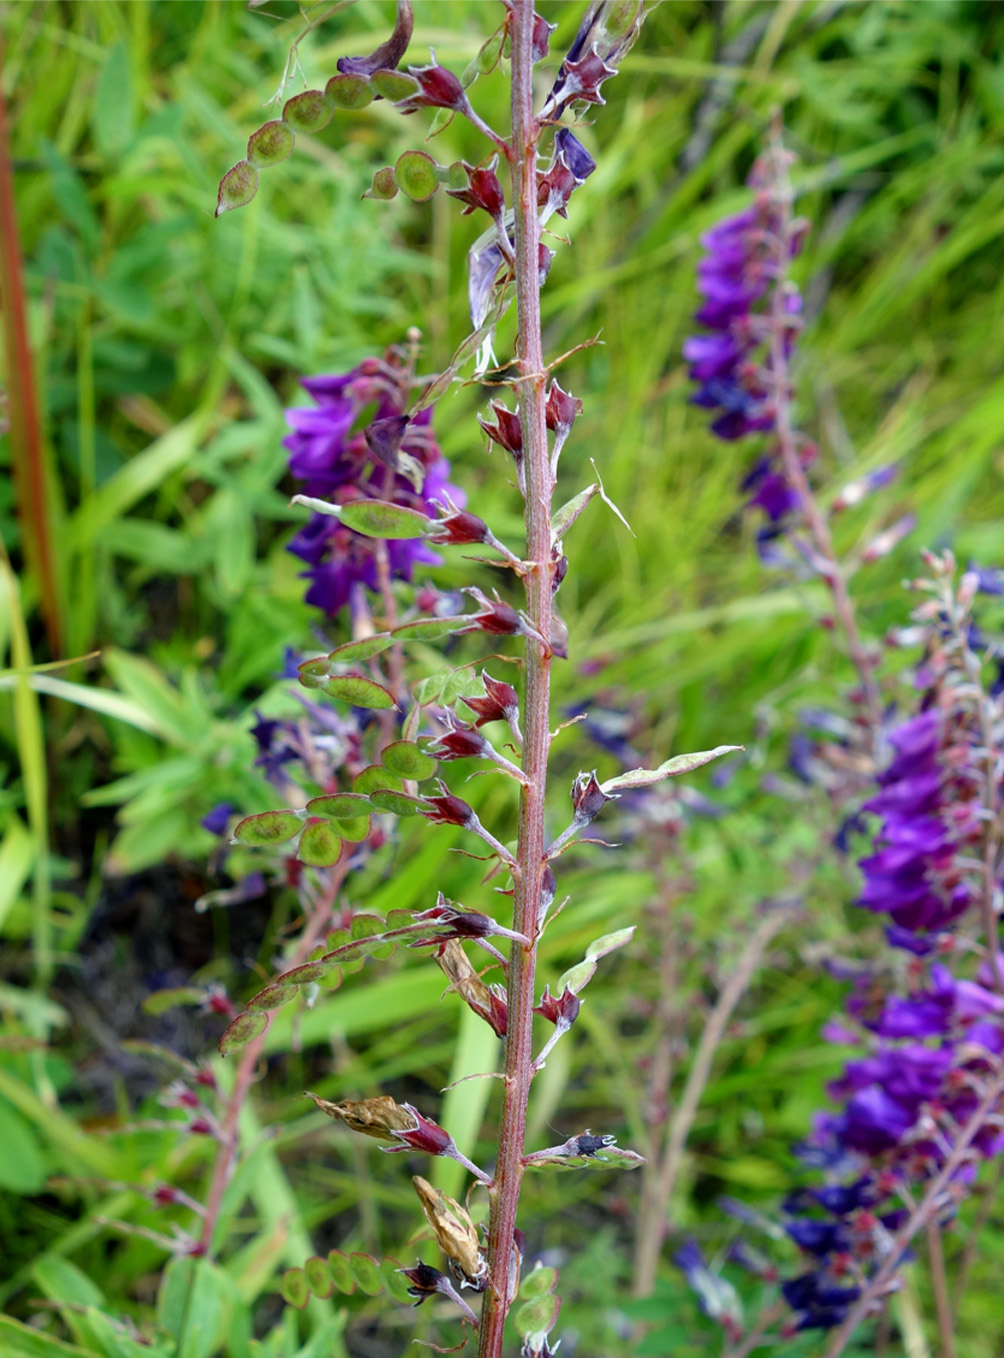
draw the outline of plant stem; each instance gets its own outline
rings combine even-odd
[[[269,1013],[269,1026],[242,1051],[232,1087],[221,1122],[219,1148],[212,1172],[199,1242],[206,1254],[213,1254],[214,1237],[224,1194],[237,1161],[240,1140],[239,1129],[240,1117],[252,1085],[255,1071],[262,1052],[272,1017]],[[333,906],[348,870],[347,862],[344,856],[332,870],[321,899],[312,914],[288,964],[289,969],[306,961],[330,923]]]
[[[529,638],[525,646],[523,708],[525,720],[522,768],[526,781],[521,790],[518,831],[517,866],[514,873],[514,928],[530,940],[528,945],[513,945],[508,974],[508,1030],[506,1040],[505,1077],[495,1183],[491,1192],[488,1248],[489,1286],[485,1294],[480,1326],[478,1358],[500,1358],[508,1307],[515,1223],[522,1176],[528,1095],[533,1075],[531,1040],[538,921],[545,850],[544,817],[549,742],[549,646]],[[553,485],[549,462],[545,412],[546,375],[542,347],[539,291],[536,145],[539,130],[532,103],[533,0],[514,0],[510,21],[512,60],[512,194],[515,211],[515,262],[518,332],[519,404],[525,465],[526,590],[528,615],[541,638],[549,638],[551,627],[551,500]]]
[[[770,367],[774,386],[775,426],[785,477],[799,497],[800,509],[814,549],[826,566],[823,578],[832,596],[834,612],[844,635],[849,655],[858,673],[873,739],[880,733],[883,718],[881,694],[875,676],[873,662],[861,638],[854,607],[842,566],[834,547],[828,524],[818,505],[798,454],[796,437],[791,417],[791,391],[788,356],[785,341],[789,323],[784,283],[787,278],[792,221],[793,193],[784,162],[780,136],[776,131],[772,151],[774,184],[781,213],[781,222],[777,234],[776,276],[770,320]]]

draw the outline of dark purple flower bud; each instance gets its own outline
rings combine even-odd
[[[513,412],[501,403],[493,401],[490,406],[496,417],[496,422],[492,425],[479,416],[479,423],[492,440],[505,448],[515,456],[522,455],[523,443],[519,411]]]
[[[594,772],[588,774],[584,773],[578,774],[572,787],[571,794],[575,821],[581,826],[590,823],[599,813],[606,802],[613,799],[602,791]]]
[[[178,1191],[174,1188],[168,1185],[160,1185],[151,1193],[151,1198],[154,1203],[159,1206],[164,1206],[176,1204],[181,1200]]]
[[[391,37],[367,57],[343,57],[336,62],[339,73],[369,76],[378,70],[395,70],[406,51],[413,31],[412,9],[410,0],[398,0],[395,26]]]
[[[584,182],[596,169],[596,162],[587,150],[568,128],[562,126],[556,134],[555,143],[557,154],[573,175],[578,183]]]
[[[432,532],[426,535],[426,540],[437,545],[464,545],[488,542],[491,533],[484,521],[472,513],[455,509],[451,512],[447,512],[435,524]]]
[[[801,1314],[797,1326],[798,1330],[814,1328],[826,1329],[833,1328],[841,1324],[851,1306],[860,1296],[860,1288],[836,1286],[829,1278],[825,1269],[805,1274],[783,1283],[781,1290],[790,1307]]]
[[[385,1147],[387,1153],[396,1153],[408,1147],[436,1156],[450,1152],[454,1147],[453,1139],[444,1129],[431,1120],[426,1118],[411,1105],[407,1103],[401,1106],[414,1117],[416,1124],[414,1128],[394,1131],[393,1136],[405,1145]]]
[[[224,833],[231,817],[236,809],[229,803],[224,802],[216,805],[201,820],[200,825],[210,833],[216,835],[220,835]]]
[[[469,179],[466,187],[458,189],[447,189],[447,194],[466,204],[462,215],[468,215],[478,209],[484,210],[496,221],[500,220],[505,208],[505,199],[501,184],[495,172],[498,157],[495,155],[488,166],[476,167],[460,162]]]
[[[468,1319],[477,1325],[477,1317],[459,1293],[450,1277],[431,1266],[418,1261],[414,1268],[397,1270],[409,1280],[410,1285],[407,1289],[410,1295],[416,1298],[415,1305],[419,1306],[430,1297],[438,1293],[448,1297],[458,1305]]]
[[[559,998],[552,997],[549,987],[545,989],[539,1005],[534,1008],[533,1012],[539,1014],[557,1026],[567,1030],[577,1018],[581,1005],[580,998],[567,987]]]
[[[441,107],[463,112],[468,106],[468,100],[460,80],[449,70],[438,64],[422,68],[409,67],[408,72],[419,84],[419,92],[397,103],[396,107],[403,113],[411,113],[422,107]]]
[[[518,719],[519,710],[518,697],[515,689],[507,683],[495,680],[483,672],[482,677],[486,690],[486,697],[465,697],[463,702],[477,714],[476,728],[494,721],[503,721],[510,722]]]
[[[600,93],[600,87],[605,80],[616,74],[616,67],[607,63],[594,49],[579,61],[564,61],[563,66],[564,78],[561,90],[561,97],[564,104],[578,100],[589,103],[604,104],[605,102]]]
[[[365,441],[372,454],[384,465],[396,472],[398,468],[398,453],[404,440],[410,420],[407,415],[395,415],[372,422],[365,430]]]
[[[430,747],[429,753],[439,760],[449,760],[473,757],[483,757],[491,748],[486,739],[473,730],[460,726],[456,726],[441,737]]]
[[[443,894],[439,893],[437,905],[427,910],[414,915],[415,921],[427,921],[448,926],[440,937],[425,942],[443,943],[452,938],[484,938],[498,932],[498,927],[492,918],[480,912],[458,910],[447,902]]]
[[[430,805],[431,809],[420,813],[433,823],[454,825],[469,828],[478,820],[472,808],[461,799],[450,794],[444,784],[440,781],[441,796],[426,796],[422,799]]]
[[[192,1134],[203,1135],[215,1135],[214,1129],[208,1119],[204,1117],[199,1117],[191,1120],[188,1124],[187,1130]]]
[[[556,559],[553,566],[551,585],[552,596],[557,593],[567,573],[569,564],[567,556],[563,554],[556,554]]]
[[[556,381],[552,381],[547,393],[545,412],[547,428],[553,432],[566,435],[571,428],[577,415],[582,413],[583,406],[581,400],[564,391]]]
[[[464,590],[481,605],[482,612],[472,616],[470,626],[458,630],[458,635],[477,630],[481,630],[493,635],[513,635],[526,633],[525,625],[516,610],[501,600],[491,600],[475,587]]]
[[[586,149],[567,128],[561,128],[556,135],[554,154],[551,164],[545,172],[538,174],[537,200],[544,222],[554,212],[567,219],[567,206],[572,194],[596,168],[595,162]]]

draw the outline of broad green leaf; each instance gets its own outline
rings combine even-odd
[[[330,1296],[334,1288],[334,1282],[326,1260],[318,1256],[313,1256],[304,1263],[303,1270],[310,1290],[314,1295],[324,1299]]]
[[[337,821],[344,820],[352,820],[369,813],[369,798],[357,793],[335,793],[322,795],[309,800],[305,809],[310,815],[323,816]]]
[[[403,780],[381,765],[368,765],[353,780],[353,791],[366,797],[377,789],[388,789],[396,791],[404,791]]]
[[[395,629],[392,634],[396,640],[434,640],[447,636],[467,625],[475,615],[462,615],[448,618],[428,618],[405,624]]]
[[[303,686],[309,688],[323,688],[325,680],[331,675],[331,663],[327,655],[311,658],[300,663],[297,667],[297,680]]]
[[[393,1258],[388,1258],[381,1261],[379,1268],[384,1288],[393,1301],[400,1303],[412,1304],[414,1300],[408,1292],[409,1282],[401,1273],[402,1266],[399,1261]]]
[[[343,1253],[334,1249],[329,1252],[327,1259],[329,1270],[335,1285],[341,1292],[350,1295],[355,1291],[356,1282],[353,1270],[348,1257]]]
[[[359,843],[363,841],[369,836],[371,823],[369,815],[363,817],[349,818],[342,818],[334,822],[342,838],[351,843]]]
[[[314,867],[331,867],[337,863],[341,854],[341,837],[331,822],[323,819],[307,825],[303,831],[297,850],[297,858],[304,864]]]
[[[381,811],[400,816],[420,815],[423,811],[430,809],[430,804],[420,797],[415,797],[390,789],[378,789],[371,794],[369,799],[373,807]]]
[[[329,653],[328,660],[334,663],[351,663],[361,661],[380,654],[394,644],[394,640],[390,633],[381,633],[373,636],[342,644]]]
[[[291,840],[303,828],[303,817],[295,812],[286,810],[276,810],[252,814],[239,822],[234,829],[233,841],[250,847],[269,847]]]
[[[240,1050],[264,1032],[268,1023],[267,1013],[261,1012],[246,1012],[240,1014],[232,1021],[219,1040],[218,1048],[222,1056],[226,1056]]]
[[[280,1291],[283,1298],[287,1303],[302,1310],[307,1304],[310,1294],[310,1288],[305,1271],[301,1268],[287,1269],[282,1275],[280,1281]]]
[[[354,1252],[348,1257],[354,1278],[361,1291],[371,1296],[377,1295],[383,1290],[383,1282],[377,1262],[369,1255],[359,1252]]]
[[[388,710],[396,707],[393,697],[387,689],[362,675],[355,674],[340,676],[333,676],[324,683],[324,691],[331,696],[350,705],[379,710]]]
[[[340,507],[339,518],[344,525],[365,536],[387,540],[399,540],[419,538],[427,533],[431,525],[430,519],[419,511],[387,501],[373,500],[354,500]]]
[[[437,768],[437,761],[412,742],[401,740],[392,743],[385,747],[381,754],[381,761],[387,769],[405,779],[422,781],[433,776]]]

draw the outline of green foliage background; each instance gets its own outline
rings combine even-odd
[[[291,1026],[278,1021],[246,1129],[252,1149],[227,1195],[227,1245],[218,1264],[174,1264],[158,1285],[163,1254],[144,1237],[111,1233],[105,1219],[163,1230],[165,1218],[134,1188],[167,1178],[196,1192],[210,1149],[166,1130],[127,1135],[114,1126],[162,1118],[151,1062],[122,1056],[121,1039],[147,1035],[138,1003],[161,982],[137,964],[114,904],[143,892],[153,925],[184,958],[193,895],[215,883],[200,817],[219,800],[261,810],[273,795],[252,769],[251,710],[291,711],[278,671],[284,646],[311,647],[316,626],[285,544],[293,524],[280,441],[299,375],[341,369],[421,326],[432,368],[466,335],[465,254],[479,228],[440,194],[426,206],[360,200],[374,169],[422,142],[428,118],[399,119],[385,104],[342,115],[263,178],[252,206],[214,221],[215,184],[263,117],[301,22],[291,3],[22,3],[0,10],[26,277],[49,464],[48,528],[58,552],[64,656],[46,652],[32,576],[4,574],[2,633],[12,669],[100,649],[100,658],[7,685],[1,696],[0,993],[0,1304],[36,1325],[40,1353],[243,1355],[257,1333],[269,1354],[397,1354],[430,1320],[382,1301],[313,1302],[302,1317],[275,1299],[276,1271],[330,1245],[406,1257],[414,1203],[400,1170],[336,1134],[297,1097],[306,1084],[330,1098],[400,1090],[434,1112],[441,1087],[494,1061],[493,1045],[441,995],[440,973],[415,959],[368,970]],[[673,1240],[689,1229],[721,1242],[720,1191],[774,1204],[791,1182],[790,1142],[803,1133],[840,1058],[817,1037],[840,992],[816,967],[821,952],[869,945],[854,909],[855,872],[825,862],[833,814],[783,772],[793,712],[849,684],[850,674],[820,622],[824,596],[761,570],[736,487],[754,454],[712,441],[693,406],[679,349],[690,328],[699,232],[744,201],[743,180],[779,104],[798,164],[799,209],[815,224],[799,267],[809,318],[799,366],[799,418],[820,444],[823,482],[831,487],[895,458],[906,468],[896,489],[842,527],[845,546],[894,508],[918,513],[917,533],[859,579],[865,627],[874,636],[906,615],[900,582],[927,544],[1000,565],[1004,180],[1004,13],[962,0],[667,2],[656,8],[585,137],[600,166],[575,201],[544,295],[547,352],[555,356],[596,335],[561,371],[586,408],[561,465],[568,496],[597,468],[635,535],[594,504],[569,541],[572,568],[561,595],[572,657],[557,678],[558,707],[591,697],[637,709],[651,758],[728,741],[747,745],[747,762],[717,797],[729,814],[692,824],[681,856],[668,863],[636,846],[598,858],[568,858],[560,881],[573,903],[547,937],[543,980],[554,979],[598,933],[638,923],[637,947],[603,965],[574,1034],[547,1064],[531,1132],[541,1145],[590,1125],[637,1145],[644,1136],[640,1067],[652,1046],[652,906],[671,894],[681,993],[677,1037],[680,1066],[762,900],[802,893],[806,914],[769,958],[716,1060],[673,1206]],[[563,1324],[582,1354],[706,1354],[716,1342],[666,1258],[655,1299],[629,1307],[635,1183],[559,1176],[529,1186],[525,1222],[533,1250],[562,1250]],[[478,907],[477,875],[442,831],[379,855],[352,893],[375,908],[427,904],[437,886]],[[504,538],[518,541],[517,498],[473,422],[488,393],[468,386],[441,402],[436,431],[472,504]],[[250,994],[295,906],[278,892],[270,913],[243,923],[217,910],[188,970]],[[1000,1352],[998,1207],[990,1199],[957,1338],[962,1358]],[[463,68],[495,14],[482,0],[417,2],[412,56]],[[298,49],[308,86],[386,35],[392,6],[363,0],[323,23]],[[442,1119],[471,1154],[492,1144],[492,1082],[475,1080],[448,1093]],[[922,1343],[931,1312],[922,1266],[897,1304],[888,1353]],[[575,769],[605,759],[571,729],[556,747],[555,823]],[[440,161],[481,158],[477,134],[454,124],[430,148]],[[216,1041],[209,1021],[155,1034],[197,1059]],[[16,562],[21,546],[10,480],[0,482],[0,535]],[[579,4],[546,4],[558,55],[576,31]],[[477,83],[479,109],[504,126],[505,82],[499,74]],[[477,793],[485,823],[505,823],[509,794],[493,785]],[[467,567],[457,558],[431,575],[444,586],[466,583]],[[126,1320],[159,1334],[154,1348],[137,1346]]]

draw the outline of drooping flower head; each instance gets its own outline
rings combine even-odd
[[[291,474],[302,483],[304,494],[341,505],[358,498],[384,499],[434,515],[434,502],[448,496],[458,505],[464,504],[464,494],[448,483],[449,468],[431,429],[431,409],[426,409],[409,419],[406,413],[412,401],[410,365],[402,352],[392,349],[381,359],[369,358],[347,373],[304,379],[303,385],[316,404],[286,411],[291,433],[285,440]],[[332,617],[348,603],[355,587],[379,588],[378,552],[385,550],[390,578],[410,581],[416,564],[438,564],[440,559],[420,538],[381,543],[343,526],[337,518],[315,513],[289,544],[289,550],[309,564],[307,600]]]

